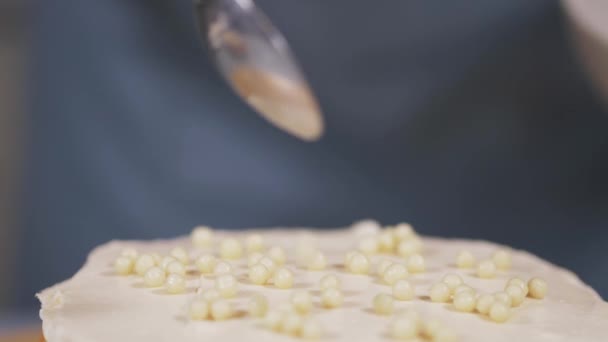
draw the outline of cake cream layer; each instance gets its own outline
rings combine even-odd
[[[182,342],[219,341],[289,341],[295,338],[263,328],[259,319],[247,315],[247,302],[256,293],[266,295],[271,308],[287,303],[293,290],[310,290],[316,304],[311,314],[323,325],[323,341],[389,341],[388,328],[391,317],[374,314],[371,300],[379,293],[391,294],[391,287],[385,284],[375,275],[356,275],[348,273],[344,267],[344,255],[357,246],[356,233],[351,229],[327,231],[281,230],[255,230],[236,232],[216,231],[214,248],[210,250],[195,249],[188,238],[153,241],[113,241],[97,248],[91,253],[82,269],[70,279],[43,291],[38,295],[42,304],[41,315],[46,342],[108,342],[112,341],[147,342],[178,341]],[[474,269],[462,270],[455,267],[456,255],[463,250],[471,251],[478,260],[488,259],[501,246],[485,241],[455,240],[423,237],[426,272],[409,275],[408,280],[416,287],[416,298],[411,301],[396,301],[396,310],[414,309],[424,319],[438,319],[455,332],[459,341],[605,341],[608,335],[608,303],[570,271],[555,266],[525,251],[512,250],[513,265],[509,271],[499,271],[494,279],[482,279],[476,276]],[[150,289],[145,287],[140,276],[116,276],[112,264],[125,248],[135,248],[141,253],[159,253],[166,256],[173,247],[185,247],[193,257],[201,253],[217,252],[218,241],[229,236],[243,240],[251,232],[261,233],[267,246],[282,246],[288,253],[288,267],[294,271],[295,281],[293,289],[278,289],[271,286],[252,285],[247,278],[247,257],[231,262],[240,283],[238,296],[230,300],[236,310],[235,317],[226,321],[192,321],[188,319],[187,308],[199,287],[212,289],[214,283],[212,274],[202,282],[198,273],[192,265],[188,274],[188,286],[185,294],[169,295],[162,288]],[[542,277],[549,285],[549,292],[544,300],[526,298],[521,307],[513,308],[510,319],[501,325],[479,314],[457,312],[450,303],[433,303],[428,299],[429,287],[448,273],[460,274],[465,282],[480,293],[492,293],[503,290],[506,282],[515,275],[526,280],[532,277]],[[323,271],[309,271],[295,266],[294,249],[302,236],[313,237],[316,247],[326,255],[329,267]],[[342,281],[344,304],[337,309],[324,309],[319,303],[319,279],[329,273],[336,274]],[[402,257],[381,255],[371,257],[373,264],[384,257],[403,262]]]

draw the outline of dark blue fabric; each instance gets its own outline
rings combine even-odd
[[[285,225],[339,226],[369,216],[387,223],[409,220],[423,233],[489,239],[525,248],[576,272],[607,297],[608,287],[606,247],[608,243],[608,116],[594,97],[573,52],[557,1],[507,1],[279,0],[257,1],[289,39],[320,99],[327,117],[327,134],[320,143],[303,143],[273,128],[238,101],[219,78],[197,39],[189,1],[131,0],[57,0],[36,8],[31,80],[31,137],[25,198],[23,243],[18,305],[34,306],[33,292],[74,274],[91,248],[113,238],[147,239],[187,233],[198,222],[226,228]]]

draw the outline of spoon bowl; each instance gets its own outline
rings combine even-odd
[[[201,36],[207,44],[219,71],[237,94],[257,112],[278,127],[304,140],[313,141],[320,138],[324,130],[323,117],[317,101],[285,39],[252,0],[197,0],[195,4],[195,13]]]

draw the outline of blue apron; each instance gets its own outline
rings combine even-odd
[[[409,220],[423,233],[489,239],[526,249],[574,270],[607,297],[608,277],[597,270],[607,267],[608,181],[608,118],[593,95],[572,50],[557,1],[404,1],[314,0],[257,0],[289,40],[319,97],[327,119],[327,134],[320,143],[303,143],[275,129],[241,103],[219,77],[198,41],[189,1],[61,0],[35,7],[30,86],[31,105],[29,154],[24,199],[22,249],[17,305],[34,306],[33,292],[70,276],[80,267],[90,249],[111,239],[146,239],[186,234],[196,223],[228,228],[299,225],[327,227],[342,226],[362,218],[376,218],[385,223]]]

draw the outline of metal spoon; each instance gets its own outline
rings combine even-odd
[[[276,126],[302,139],[310,141],[319,139],[323,132],[323,119],[320,108],[300,68],[284,38],[252,0],[195,0],[195,12],[201,36],[208,45],[219,70],[238,95],[259,113]]]

